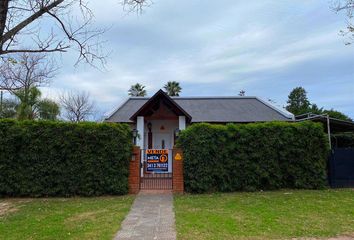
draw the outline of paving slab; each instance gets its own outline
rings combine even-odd
[[[130,240],[134,239],[149,240],[176,240],[175,217],[173,209],[173,196],[171,192],[155,192],[151,193],[147,192],[140,192],[137,196],[128,215],[126,217],[121,226],[121,230],[117,234],[113,240]]]

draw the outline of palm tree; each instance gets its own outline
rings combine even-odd
[[[25,89],[21,89],[14,92],[14,94],[19,100],[19,104],[17,107],[17,116],[19,120],[30,119],[35,119],[36,117],[36,112],[38,104],[40,101],[41,93],[39,89],[35,87],[31,87],[33,88]]]
[[[145,89],[145,86],[138,83],[135,83],[137,84],[131,86],[131,87],[128,91],[128,92],[130,96],[139,97],[143,97],[147,95],[147,93]]]
[[[18,98],[18,103],[15,107],[18,120],[24,120],[28,119],[32,120],[35,119],[39,119],[56,120],[60,112],[60,108],[58,104],[52,100],[46,99],[41,99],[41,93],[39,89],[34,87],[28,89],[24,88],[14,91],[14,95]]]
[[[179,84],[179,82],[173,81],[169,81],[164,87],[164,88],[169,96],[179,96],[179,92],[180,93],[182,89]]]
[[[42,99],[38,104],[38,117],[41,119],[52,120],[56,120],[60,113],[60,107],[56,102],[49,99]]]

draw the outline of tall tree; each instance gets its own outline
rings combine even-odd
[[[38,116],[40,119],[51,120],[57,120],[58,117],[60,113],[60,108],[58,104],[56,102],[49,99],[42,99],[38,104]]]
[[[9,59],[0,65],[0,90],[6,90],[12,92],[21,89],[26,89],[26,91],[33,87],[39,87],[49,83],[51,79],[55,76],[57,69],[53,61],[49,60],[45,54],[36,54],[22,53],[18,55],[17,60],[13,59]]]
[[[39,89],[35,87],[33,87],[29,89],[25,89],[15,90],[14,95],[19,99],[19,103],[17,107],[17,117],[19,120],[34,119],[36,118],[36,115],[37,107],[40,101],[41,93]]]
[[[60,96],[60,100],[62,107],[64,110],[64,117],[68,120],[72,122],[76,122],[77,123],[83,121],[87,121],[91,117],[94,115],[94,103],[91,99],[89,93],[85,92],[68,92],[70,93],[63,94]]]
[[[143,97],[147,95],[147,93],[145,89],[145,86],[138,83],[137,83],[133,85],[132,85],[128,91],[129,96],[139,97]]]
[[[295,115],[299,115],[301,114],[308,113],[310,108],[310,103],[307,97],[307,93],[305,89],[301,87],[295,87],[291,92],[288,97],[287,105],[286,108],[287,110]]]
[[[346,36],[348,37],[348,41],[346,41],[346,45],[349,45],[353,43],[354,41],[354,23],[353,19],[354,15],[354,0],[334,0],[332,1],[332,5],[331,7],[336,13],[345,11],[346,12],[347,20],[347,28],[346,30],[342,30],[340,31],[341,35]]]
[[[311,104],[311,106],[308,111],[309,112],[315,114],[322,114],[323,112],[323,107],[320,108],[316,105],[318,104]]]
[[[322,107],[321,108],[316,105],[318,104],[310,103],[310,102],[307,97],[307,94],[305,89],[301,87],[297,87],[292,90],[288,97],[288,99],[286,109],[295,115],[305,114],[306,113],[310,113],[319,115],[324,114],[328,114],[329,117],[336,118],[342,120],[349,121],[353,121],[352,119],[343,113],[334,109],[326,110]]]
[[[13,93],[18,99],[8,99],[4,100],[0,113],[0,118],[16,118],[20,120],[30,120],[37,119],[56,120],[59,113],[59,105],[55,102],[51,100],[47,99],[41,99],[41,93],[39,89],[35,87],[29,89],[23,88],[19,90],[14,91]]]
[[[179,84],[179,82],[174,81],[171,81],[167,82],[167,84],[165,84],[164,88],[169,96],[179,96],[180,93],[182,89]]]

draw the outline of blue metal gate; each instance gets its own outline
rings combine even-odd
[[[146,149],[142,149],[142,160],[140,172],[140,190],[173,190],[173,168],[172,153],[172,149],[161,149],[155,151],[166,151],[166,157],[164,162],[167,163],[167,169],[161,170],[156,169],[154,170],[150,169],[148,160],[147,158]],[[148,149],[151,150],[153,149]]]
[[[329,180],[331,187],[335,188],[348,187],[354,187],[354,148],[337,148],[333,149],[329,160]]]

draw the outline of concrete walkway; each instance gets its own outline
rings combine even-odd
[[[116,235],[115,240],[130,240],[134,239],[151,240],[176,240],[175,217],[173,209],[173,197],[172,193],[148,193],[140,192],[137,196],[129,213],[126,217],[122,224],[121,229]]]

